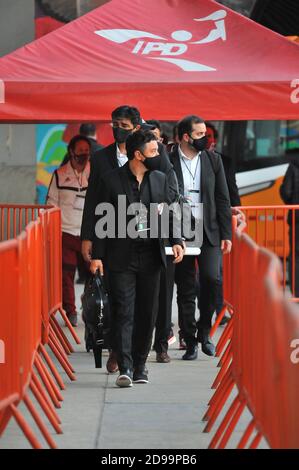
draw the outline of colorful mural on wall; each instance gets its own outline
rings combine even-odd
[[[52,174],[62,161],[66,153],[67,145],[63,140],[63,136],[67,125],[61,124],[41,124],[36,127],[37,165],[37,179],[36,183],[37,197],[37,203],[44,204],[49,184],[51,180]]]

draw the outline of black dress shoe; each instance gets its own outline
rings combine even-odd
[[[210,329],[203,329],[199,328],[197,336],[198,342],[202,344],[201,345],[202,352],[209,356],[215,356],[215,347],[209,335],[210,331]]]
[[[132,371],[129,369],[122,369],[116,381],[116,384],[117,386],[122,388],[127,387],[131,387],[132,385]]]
[[[149,382],[148,377],[148,371],[145,366],[141,366],[134,369],[133,378],[133,382],[136,383],[145,384]]]
[[[196,345],[190,346],[187,345],[187,349],[185,354],[182,356],[182,360],[196,360],[198,356],[198,348]]]

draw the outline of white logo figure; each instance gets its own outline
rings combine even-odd
[[[219,39],[226,40],[226,32],[224,19],[227,15],[226,10],[219,10],[206,17],[202,18],[196,18],[193,20],[199,22],[210,21],[214,21],[214,27],[205,38],[197,41],[190,41],[193,37],[192,33],[184,30],[180,30],[172,32],[171,37],[175,42],[160,42],[163,41],[168,41],[168,39],[145,31],[121,29],[99,30],[94,33],[113,42],[120,44],[127,42],[133,39],[139,39],[137,43],[131,52],[134,54],[148,55],[153,52],[160,52],[160,56],[148,57],[149,59],[160,60],[172,63],[185,71],[201,71],[215,71],[216,69],[203,64],[185,59],[175,58],[172,56],[180,56],[186,53],[188,49],[188,44],[205,44],[213,42]],[[149,38],[157,41],[147,41],[143,38]]]

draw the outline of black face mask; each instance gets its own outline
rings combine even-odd
[[[202,151],[206,149],[207,143],[208,141],[207,136],[202,136],[204,137],[197,139],[193,139],[190,134],[189,136],[190,136],[192,140],[192,144],[189,140],[189,144],[198,151]]]
[[[132,135],[132,130],[123,129],[118,127],[113,127],[113,134],[114,138],[117,143],[125,143],[127,138],[131,133]]]
[[[161,156],[159,155],[149,158],[142,154],[145,158],[146,159],[142,162],[147,169],[151,171],[158,170],[160,170],[161,164]]]
[[[83,165],[84,164],[88,161],[89,157],[89,155],[87,154],[82,154],[78,155],[74,154],[74,159],[79,165]]]

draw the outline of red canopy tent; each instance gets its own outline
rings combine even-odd
[[[91,120],[108,120],[112,109],[122,104],[137,105],[141,110],[144,118],[156,117],[163,120],[176,120],[185,114],[196,113],[207,119],[295,119],[299,117],[299,49],[298,45],[211,0],[113,0],[103,6],[20,49],[0,59],[0,120],[14,122],[43,121],[65,122]]]

